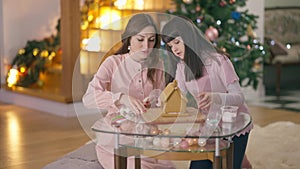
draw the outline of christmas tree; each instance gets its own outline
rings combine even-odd
[[[183,16],[190,18],[195,24],[206,36],[210,41],[220,49],[228,53],[239,77],[241,85],[245,87],[251,86],[255,89],[257,88],[259,80],[262,75],[262,71],[261,67],[264,60],[268,57],[269,53],[266,46],[260,43],[253,30],[257,28],[257,20],[258,16],[250,14],[248,10],[241,11],[240,9],[246,5],[246,0],[173,0],[176,6],[176,11],[169,10],[167,13]]]

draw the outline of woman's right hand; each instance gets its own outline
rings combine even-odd
[[[144,106],[143,102],[135,98],[128,95],[122,94],[120,98],[119,103],[126,106],[127,107],[136,114],[141,114],[146,112],[147,111],[145,106]]]

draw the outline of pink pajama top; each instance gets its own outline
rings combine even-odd
[[[129,95],[142,101],[143,99],[147,97],[153,89],[158,89],[162,90],[164,87],[164,78],[163,63],[161,60],[155,67],[157,70],[154,76],[155,85],[147,77],[148,66],[144,63],[140,63],[133,60],[127,53],[123,55],[113,55],[109,57],[103,62],[98,70],[89,84],[86,92],[83,97],[83,103],[88,108],[106,109],[108,112],[104,118],[97,121],[93,126],[98,128],[112,131],[116,129],[111,124],[111,119],[117,115],[120,107],[116,104],[119,99],[121,94]],[[112,134],[98,133],[97,131],[96,135],[98,140],[97,141],[96,150],[99,162],[106,169],[114,169],[114,157],[113,153],[114,143],[114,137]],[[174,169],[174,165],[169,161],[165,161],[148,158],[142,158],[141,163],[143,169],[147,168],[149,169],[153,168],[168,169]],[[134,164],[134,158],[129,158],[128,164],[127,168],[133,168]],[[125,136],[120,136],[120,140],[125,141],[131,140]]]
[[[108,110],[108,115],[112,114],[117,112],[119,108],[115,103],[119,100],[121,94],[129,95],[138,99],[142,100],[147,97],[153,89],[164,89],[164,80],[163,62],[160,60],[158,64],[154,66],[158,70],[154,76],[155,85],[147,78],[148,66],[142,63],[137,62],[132,59],[127,53],[123,55],[114,55],[107,58],[101,65],[91,82],[89,83],[88,88],[83,98],[83,102],[86,107],[91,108],[105,109]]]
[[[238,83],[239,79],[230,60],[224,55],[219,54],[215,53],[213,57],[208,58],[204,61],[204,65],[205,69],[203,71],[203,75],[201,78],[187,82],[185,80],[185,75],[184,71],[185,67],[185,62],[181,61],[177,64],[177,68],[175,78],[178,82],[178,86],[182,91],[184,93],[190,92],[193,95],[197,95],[202,92],[212,92],[220,97],[222,101],[221,105],[230,105],[239,107],[238,112],[242,112],[250,114],[240,87]],[[243,131],[236,135],[244,134],[248,132],[253,128],[253,124],[251,124]]]

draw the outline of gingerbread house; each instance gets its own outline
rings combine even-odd
[[[176,115],[182,115],[186,112],[187,98],[185,97],[177,86],[177,82],[175,79],[173,82],[168,84],[161,94],[160,97],[160,98],[162,105],[163,111],[163,115],[171,116]]]

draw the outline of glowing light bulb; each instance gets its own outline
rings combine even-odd
[[[49,52],[47,50],[43,50],[40,55],[42,56],[40,57],[48,57],[49,56]]]
[[[39,51],[39,49],[38,48],[34,48],[33,51],[33,55],[36,56],[38,55]]]
[[[103,7],[101,10],[101,15],[97,18],[96,19],[96,25],[97,25],[102,29],[106,29],[119,30],[123,27],[120,25],[123,25],[119,22],[121,18],[121,16],[120,11],[112,9],[113,8],[107,8]]]
[[[88,28],[89,22],[87,21],[83,21],[81,24],[81,30],[86,30]]]
[[[20,49],[18,52],[19,55],[23,55],[25,53],[25,49]]]
[[[20,72],[23,73],[26,71],[26,67],[22,66],[20,69]]]
[[[19,76],[19,71],[15,68],[13,68],[9,70],[7,81],[8,87],[12,87],[13,86],[17,83]]]
[[[53,51],[52,51],[49,56],[48,59],[51,60],[56,56],[56,53]]]

